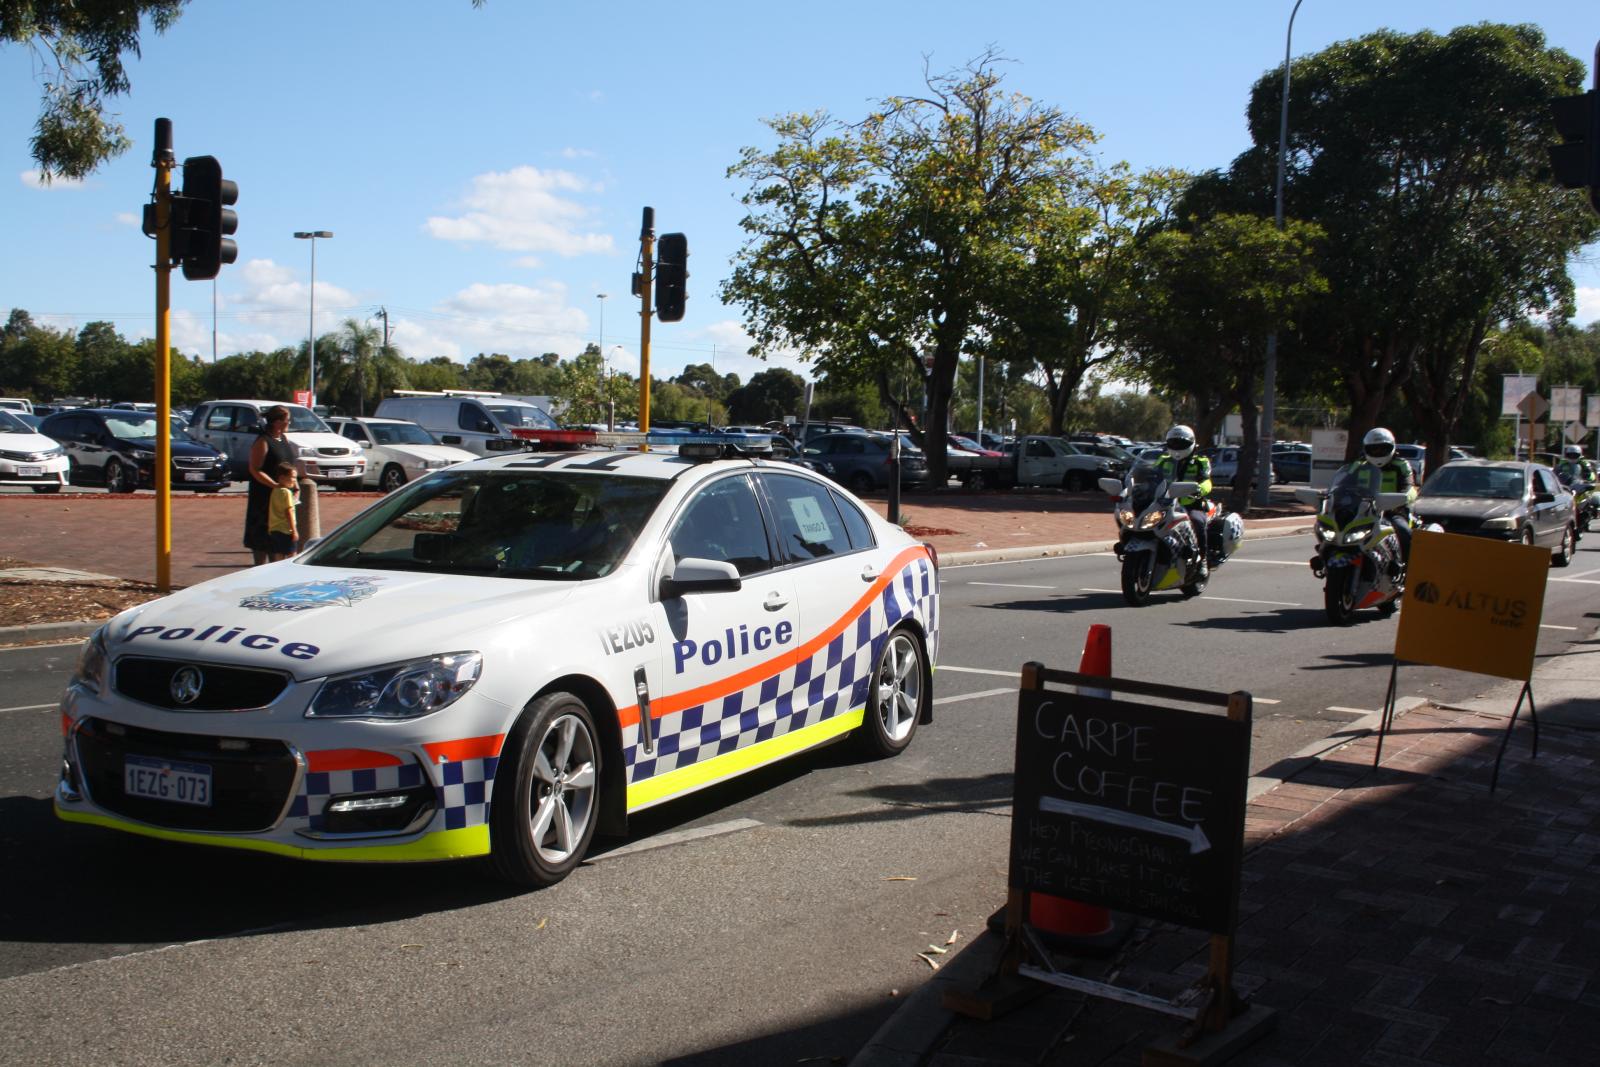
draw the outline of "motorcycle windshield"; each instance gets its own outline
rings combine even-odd
[[[1165,489],[1166,477],[1154,467],[1140,466],[1133,468],[1129,475],[1129,501],[1132,508],[1136,513],[1141,513],[1159,498]]]
[[[1329,513],[1338,527],[1342,529],[1359,517],[1367,504],[1373,497],[1363,477],[1349,472],[1342,472],[1330,487],[1328,499]]]

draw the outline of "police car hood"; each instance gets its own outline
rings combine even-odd
[[[306,566],[286,561],[218,578],[130,610],[117,618],[107,632],[111,654],[142,654],[288,670],[298,678],[309,678],[427,655],[482,648],[505,637],[512,627],[533,627],[553,616],[580,583]]]

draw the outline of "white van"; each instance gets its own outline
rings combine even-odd
[[[34,408],[31,400],[24,398],[6,398],[0,397],[0,409],[19,411],[28,414],[34,414]]]
[[[375,412],[376,417],[411,421],[421,425],[438,443],[468,450],[480,457],[530,449],[536,445],[541,431],[560,432],[560,426],[545,409],[527,401],[490,393],[451,392],[423,394],[412,392],[383,399]]]
[[[262,413],[274,406],[283,406],[291,417],[285,438],[297,447],[304,474],[315,482],[347,490],[360,490],[365,480],[367,461],[360,447],[352,441],[333,432],[314,412],[302,406],[269,400],[219,400],[198,405],[186,429],[190,438],[210,445],[227,455],[232,476],[242,480],[248,478],[249,453],[264,424]]]

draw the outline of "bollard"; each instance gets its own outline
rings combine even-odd
[[[321,537],[317,486],[315,482],[302,475],[299,484],[299,503],[296,509],[296,524],[299,535],[298,551],[307,541]]]

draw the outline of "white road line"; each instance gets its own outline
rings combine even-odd
[[[1297,602],[1281,602],[1277,601],[1226,597],[1207,595],[1204,600],[1277,606],[1302,606]]]
[[[1579,584],[1600,585],[1600,580],[1578,578],[1558,577],[1556,578],[1550,578],[1549,581],[1554,582],[1561,582]]]
[[[1018,690],[1013,687],[1006,687],[935,698],[933,702],[934,707],[956,702],[980,699],[998,695],[1015,694]]]
[[[1303,561],[1280,561],[1242,557],[1237,555],[1229,558],[1228,563],[1247,563],[1263,565],[1271,565],[1288,566],[1304,568],[1309,570],[1308,564]]]
[[[1568,626],[1552,624],[1540,624],[1540,628],[1544,629],[1566,631],[1577,631],[1579,628],[1575,626]]]
[[[1596,575],[1600,575],[1600,569],[1577,573],[1576,575],[1564,576],[1570,580],[1577,580],[1592,577]]]
[[[948,672],[987,675],[1020,679],[1020,670],[1003,670],[972,668],[950,666],[941,664],[937,668],[937,672]]]
[[[1276,705],[1281,703],[1281,699],[1273,699],[1257,697],[1251,697],[1254,704]]]
[[[1329,712],[1354,716],[1364,716],[1370,714],[1372,710],[1341,706],[1328,706],[1324,710]]]
[[[971,586],[982,586],[1006,588],[1040,590],[1052,590],[1057,587],[1050,585],[1037,585],[991,582],[969,581],[963,584]]]
[[[688,842],[742,831],[763,825],[759,820],[740,818],[707,826],[660,834],[628,844],[589,859],[589,863],[599,863],[612,859]]]
[[[1108,551],[1077,553],[1053,556],[1031,556],[1023,558],[972,563],[951,563],[943,565],[941,570],[948,570],[1042,562],[1064,562],[1076,559],[1110,556],[1114,556],[1114,552]]]
[[[1119,589],[1110,589],[1083,587],[1078,591],[1096,593],[1112,593],[1119,594],[1123,591]]]
[[[24,706],[19,706],[0,708],[0,713],[6,712],[29,711],[58,707],[57,703],[50,704],[44,704]]]

